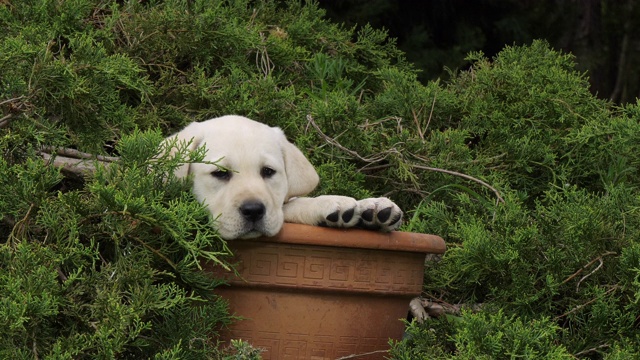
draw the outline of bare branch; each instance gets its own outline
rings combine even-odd
[[[576,357],[588,354],[588,353],[595,352],[602,349],[607,348],[611,347],[610,346],[609,344],[603,344],[596,347],[584,350],[577,353],[572,356]]]
[[[360,160],[369,164],[381,161],[390,153],[398,151],[395,149],[391,149],[376,156],[371,158],[366,158],[354,151],[342,146],[339,142],[323,133],[310,114],[307,114],[307,120],[325,140],[332,145]],[[496,195],[498,202],[505,202],[498,190],[487,183],[483,181],[465,174],[449,170],[424,166],[415,164],[408,164],[414,168],[444,173],[464,178],[480,184],[488,188]]]
[[[9,109],[9,113],[1,118],[0,119],[0,128],[4,128],[9,125],[10,121],[14,116],[16,111],[21,109],[25,104],[24,102],[17,104],[11,104],[17,102],[25,98],[23,94],[22,96],[17,97],[0,101],[0,107],[6,104],[10,104]]]
[[[594,270],[590,273],[585,276],[579,281],[577,286],[576,287],[576,291],[578,291],[579,286],[582,281],[593,274],[595,271],[600,270],[598,269],[602,267],[602,258],[606,256],[612,255],[616,255],[618,253],[614,252],[606,252],[592,260],[562,282],[561,285],[565,284],[576,277],[582,272],[593,264],[598,261],[600,261],[600,265]]]
[[[41,149],[43,152],[52,153],[63,156],[78,159],[95,159],[102,162],[116,162],[120,160],[119,157],[105,156],[92,154],[81,152],[77,150],[68,148],[58,148],[51,146],[43,146]]]
[[[386,155],[380,154],[376,157],[368,158],[363,157],[356,152],[345,147],[340,144],[339,142],[323,133],[310,114],[307,114],[307,120],[314,128],[325,140],[325,141],[347,153],[360,160],[364,162],[371,163],[378,162],[386,158]]]
[[[9,114],[1,118],[0,119],[0,128],[5,128],[10,122],[10,120],[13,116],[13,114]]]
[[[81,176],[95,173],[98,164],[101,163],[106,166],[112,163],[97,160],[83,159],[79,159],[62,156],[54,156],[45,152],[40,152],[40,154],[48,164],[61,169],[64,171]]]
[[[25,216],[20,220],[16,222],[12,229],[8,239],[9,240],[8,244],[16,243],[20,242],[24,237],[26,233],[27,225],[32,211],[35,206],[36,205],[32,203],[29,208]]]
[[[424,141],[424,134],[420,125],[420,123],[418,119],[419,115],[422,113],[424,106],[425,105],[423,105],[416,115],[416,113],[414,109],[411,109],[411,111],[418,133],[423,143]]]
[[[432,104],[429,116],[427,123],[423,132],[426,133],[426,130],[427,132],[429,126],[432,119],[433,113],[435,106],[436,100],[436,96],[434,93],[434,98]]]
[[[583,308],[595,302],[601,298],[602,297],[597,297],[590,300],[583,304],[581,304],[575,307],[569,311],[561,315],[555,317],[553,321],[556,321],[582,309]],[[608,290],[601,296],[604,297],[610,294],[618,289],[620,287],[617,285],[615,285]]]
[[[15,102],[24,98],[25,96],[23,95],[18,97],[5,100],[0,102],[0,106],[10,103]]]
[[[499,202],[505,202],[498,190],[493,187],[487,183],[481,180],[465,174],[454,171],[443,169],[424,166],[416,164],[410,165],[415,168],[425,170],[439,172],[464,178],[465,179],[473,181],[482,185],[490,189],[496,196]]]
[[[576,292],[580,291],[579,290],[579,287],[582,281],[586,279],[596,272],[597,271],[602,268],[603,264],[603,261],[601,257],[599,259],[598,257],[599,264],[597,267],[588,274],[582,277],[578,282],[576,286]]]
[[[446,314],[452,314],[457,315],[461,314],[462,310],[467,309],[476,312],[480,311],[484,305],[482,303],[474,304],[459,304],[455,305],[449,304],[442,302],[435,302],[431,300],[420,298],[421,303],[423,307],[429,316],[434,317],[439,317]]]

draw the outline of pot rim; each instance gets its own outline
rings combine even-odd
[[[298,244],[366,249],[396,251],[415,252],[431,254],[443,254],[446,250],[446,245],[443,239],[437,235],[396,231],[386,233],[360,229],[340,229],[290,223],[285,223],[279,233],[272,237],[263,237],[252,239],[232,241],[253,241],[278,244]]]

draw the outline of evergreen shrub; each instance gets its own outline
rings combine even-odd
[[[392,197],[408,214],[403,230],[439,234],[448,242],[448,251],[440,261],[426,263],[424,297],[441,303],[470,305],[468,310],[409,325],[406,340],[392,343],[392,359],[600,358],[619,359],[638,356],[640,306],[640,195],[638,191],[640,127],[640,103],[617,107],[589,94],[587,75],[575,71],[573,58],[538,40],[527,46],[508,46],[491,60],[479,53],[470,54],[471,69],[451,72],[450,81],[420,84],[415,70],[384,31],[365,25],[353,29],[328,22],[316,4],[296,1],[77,1],[23,0],[0,4],[0,187],[0,358],[89,358],[259,358],[259,351],[240,341],[223,350],[216,340],[218,330],[233,320],[225,304],[210,291],[221,282],[200,272],[200,258],[227,266],[228,248],[216,233],[206,211],[171,174],[179,160],[199,161],[204,153],[181,151],[179,159],[155,158],[162,138],[189,123],[226,114],[244,115],[272,126],[280,126],[316,166],[322,179],[317,193]],[[48,164],[42,157],[57,147],[119,158],[82,177]]]

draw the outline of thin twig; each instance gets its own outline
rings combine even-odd
[[[575,357],[576,357],[587,354],[593,352],[597,351],[604,348],[608,348],[611,346],[608,344],[603,344],[592,348],[581,351],[575,354],[572,355]]]
[[[418,114],[417,115],[414,109],[411,109],[411,112],[419,135],[423,143],[424,141],[424,135],[422,131],[418,117],[422,112],[424,105],[423,106],[418,112]]]
[[[597,261],[601,261],[604,256],[614,255],[618,254],[614,252],[606,252],[592,260],[577,271],[562,282],[560,285],[563,285],[570,281],[574,278],[578,276],[584,270],[589,267]],[[578,284],[587,277],[591,275],[595,270],[593,272],[582,278]],[[601,265],[595,269],[598,270],[601,266]],[[577,292],[577,287],[576,290]]]
[[[378,162],[386,158],[386,154],[398,151],[395,149],[391,149],[381,154],[376,158],[366,158],[354,151],[342,146],[339,142],[323,133],[310,114],[307,114],[308,123],[312,125],[317,132],[329,143],[363,162],[372,163]],[[415,164],[410,164],[410,166],[419,169],[439,172],[461,177],[478,183],[490,189],[496,196],[498,202],[505,202],[498,190],[487,183],[483,181],[465,174],[449,170],[424,166]],[[383,157],[382,154],[385,154]]]
[[[436,94],[434,94],[434,97],[431,108],[428,120],[424,130],[424,134],[427,131],[430,123],[431,122],[434,109],[436,101]]]
[[[593,303],[601,298],[601,297],[597,297],[590,300],[583,304],[577,306],[571,310],[561,315],[557,316],[554,320],[555,321],[564,317],[566,317],[571,314]],[[603,297],[608,295],[619,288],[619,287],[620,286],[616,285],[610,289],[605,292],[602,297]]]
[[[508,155],[507,153],[504,153],[491,157],[479,159],[481,158],[479,158],[469,161],[450,162],[450,164],[455,165],[476,164],[482,163],[487,164],[491,163],[492,161],[497,160]]]
[[[9,242],[14,244],[20,242],[24,236],[27,230],[25,225],[29,220],[32,211],[35,206],[36,205],[32,203],[26,213],[24,217],[20,220],[16,222],[9,236]]]
[[[424,166],[416,164],[411,164],[411,166],[415,168],[424,170],[444,173],[464,178],[465,179],[473,181],[486,187],[490,189],[496,196],[499,202],[504,203],[506,202],[504,200],[497,189],[485,182],[481,180],[465,174],[454,171],[443,169],[431,167]]]
[[[382,161],[386,156],[381,156],[382,154],[378,155],[378,157],[366,158],[362,156],[356,152],[347,148],[343,146],[338,142],[334,139],[325,134],[324,133],[315,122],[313,118],[310,114],[306,115],[308,123],[312,125],[317,132],[325,139],[325,141],[358,159],[364,162],[372,163]]]
[[[369,164],[366,165],[358,169],[358,172],[372,172],[386,169],[393,166],[391,164],[387,164],[372,166]]]
[[[25,95],[5,100],[0,102],[0,106],[5,104],[13,102],[21,99],[25,97],[23,96]]]
[[[378,351],[374,351],[360,354],[354,354],[346,356],[341,357],[336,359],[337,360],[342,360],[353,359],[367,356],[377,354],[384,353],[388,353],[388,350],[376,350]]]
[[[396,131],[400,134],[403,130],[402,123],[403,119],[399,117],[395,116],[389,116],[369,124],[369,120],[367,119],[364,124],[358,125],[358,128],[365,130],[373,126],[379,125],[389,121],[395,121],[396,123]]]
[[[68,280],[67,276],[63,273],[60,267],[56,267],[56,270],[58,274],[58,276],[62,282],[66,282]]]
[[[9,121],[13,116],[13,114],[9,114],[1,118],[0,119],[0,128],[5,128],[11,122]]]
[[[602,258],[599,258],[598,261],[599,261],[599,265],[593,270],[588,274],[582,277],[578,282],[576,286],[576,292],[580,291],[579,290],[579,287],[582,281],[586,279],[596,272],[597,271],[602,268],[603,264],[603,262]]]
[[[35,336],[35,329],[34,332],[32,334],[32,340],[33,338],[32,345],[32,353],[34,354],[34,358],[37,360],[39,360],[38,350],[37,341],[37,336]]]

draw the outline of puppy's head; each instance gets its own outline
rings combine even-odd
[[[318,183],[318,176],[312,165],[294,145],[288,142],[282,130],[268,126],[240,116],[225,116],[198,123],[193,123],[171,137],[191,142],[191,150],[204,146],[207,150],[205,161],[216,162],[219,166],[202,163],[183,164],[176,172],[177,176],[183,178],[189,175],[193,176],[193,193],[199,201],[205,204],[216,222],[219,234],[225,239],[246,238],[275,235],[280,229],[283,223],[282,205],[291,197],[302,196],[312,191]]]

